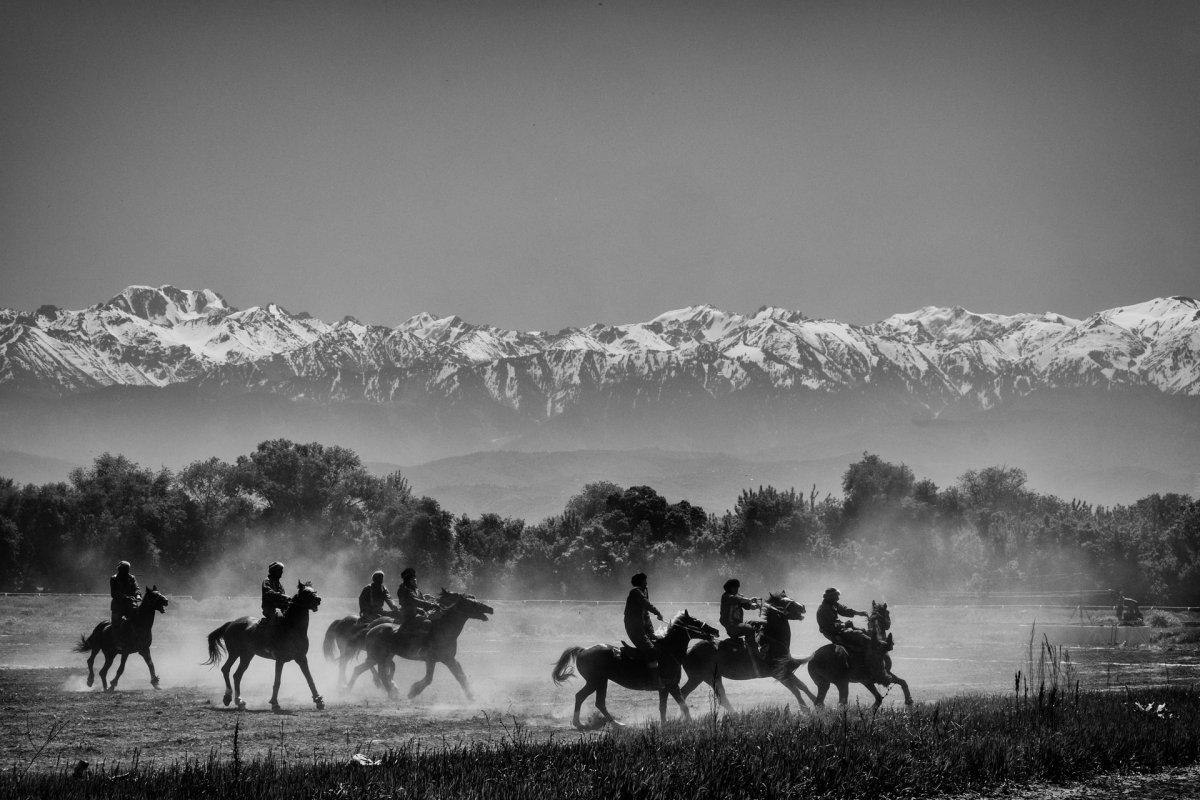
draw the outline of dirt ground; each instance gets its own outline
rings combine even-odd
[[[390,699],[364,677],[349,695],[337,691],[336,668],[320,654],[321,639],[328,624],[353,606],[347,599],[327,599],[310,624],[310,660],[327,709],[316,711],[296,665],[285,666],[279,714],[268,710],[272,665],[257,659],[246,674],[243,693],[249,707],[241,714],[222,705],[223,683],[220,671],[204,666],[204,635],[224,621],[256,611],[253,599],[176,599],[156,621],[153,653],[163,688],[152,690],[144,662],[132,656],[117,691],[109,695],[85,686],[84,657],[69,651],[98,620],[108,617],[105,597],[0,597],[0,767],[45,769],[86,759],[95,766],[231,757],[236,724],[241,757],[270,754],[284,759],[343,758],[414,743],[426,748],[504,739],[515,734],[566,741],[582,736],[570,724],[577,679],[558,687],[549,679],[550,667],[565,647],[621,639],[620,606],[588,604],[540,605],[499,604],[489,623],[469,622],[460,640],[459,657],[476,697],[469,702],[449,673],[439,666],[432,685],[416,699]],[[1073,672],[1084,687],[1185,683],[1200,680],[1200,659],[1194,651],[1157,649],[1137,644],[1144,634],[1073,625],[1065,609],[940,609],[896,607],[894,671],[908,679],[918,702],[961,692],[1011,692],[1014,671],[1026,668],[1033,619],[1052,642],[1070,644]],[[786,690],[769,680],[726,683],[731,701],[739,709],[793,702]],[[624,722],[638,724],[657,718],[657,697],[613,687],[607,705]],[[822,643],[811,617],[794,625],[793,653],[803,656]],[[402,690],[423,675],[424,665],[398,660],[396,682]],[[694,714],[712,711],[712,694],[703,686],[688,701]],[[690,602],[692,613],[715,624],[716,608]],[[870,700],[864,689],[854,687],[850,702]],[[897,690],[886,697],[888,706],[901,702]],[[663,610],[681,610],[684,604],[662,603]]]

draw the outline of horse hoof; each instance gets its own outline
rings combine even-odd
[[[152,687],[157,690],[160,689],[159,679],[158,678],[154,678],[151,682]]]
[[[247,707],[245,701],[239,698],[236,703],[238,710],[243,710]]]
[[[232,700],[231,695],[225,695],[222,699],[223,705],[229,706]]]
[[[94,684],[94,677],[89,675],[89,676],[86,683],[87,687],[91,688]]]
[[[318,696],[319,697],[314,698],[314,703],[318,711],[319,710],[324,710],[325,706],[323,698]]]

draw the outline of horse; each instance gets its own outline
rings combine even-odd
[[[685,719],[690,719],[690,713],[679,685],[688,642],[693,639],[712,639],[719,635],[718,630],[691,616],[686,609],[673,618],[658,641],[660,687],[655,681],[643,656],[623,653],[621,647],[601,643],[587,648],[575,646],[564,650],[554,667],[550,676],[559,686],[575,673],[570,665],[573,660],[586,684],[575,695],[573,725],[580,730],[593,729],[607,723],[621,725],[606,709],[607,682],[611,680],[622,686],[634,690],[659,692],[660,721],[665,723],[668,695],[677,702]],[[586,727],[580,721],[581,703],[594,692],[596,696],[595,705],[603,716],[598,724]]]
[[[817,698],[793,672],[810,660],[791,657],[790,648],[791,635],[790,622],[804,619],[805,608],[783,592],[770,594],[763,606],[766,617],[761,636],[767,652],[766,663],[758,659],[735,638],[725,639],[719,645],[710,639],[691,642],[682,664],[689,678],[680,691],[684,699],[703,682],[709,684],[723,707],[730,713],[733,709],[726,696],[722,679],[747,680],[762,678],[775,678],[794,695],[802,709],[807,709],[802,692],[815,703]]]
[[[323,640],[323,652],[327,660],[338,662],[338,684],[339,689],[346,685],[345,671],[348,664],[361,650],[362,634],[376,625],[393,623],[396,618],[392,615],[386,613],[364,623],[358,615],[348,615],[333,621],[328,627]]]
[[[426,663],[425,677],[412,684],[407,695],[409,699],[416,697],[430,684],[437,664],[444,664],[460,684],[468,700],[474,699],[465,674],[456,658],[458,638],[467,620],[489,621],[487,615],[495,613],[493,608],[477,600],[473,595],[449,591],[443,588],[438,599],[440,607],[424,622],[425,630],[414,630],[410,627],[384,622],[359,632],[348,646],[365,650],[366,660],[356,667],[345,690],[349,693],[360,674],[375,667],[377,679],[390,698],[395,695],[393,656]]]
[[[94,661],[98,652],[103,651],[106,660],[99,671],[104,691],[109,692],[115,691],[118,681],[123,673],[128,655],[136,652],[143,657],[149,669],[152,688],[159,689],[159,680],[150,652],[152,640],[152,629],[156,613],[164,613],[169,601],[157,589],[156,585],[149,588],[140,603],[128,616],[127,624],[116,630],[111,622],[99,622],[87,638],[81,637],[81,641],[73,650],[78,653],[91,652],[87,662],[88,670],[87,687],[94,686]],[[115,655],[120,655],[120,662],[111,683],[107,681],[107,673]]]
[[[291,599],[281,620],[269,629],[264,625],[264,621],[243,617],[223,624],[207,636],[209,659],[203,664],[216,665],[224,648],[228,657],[221,669],[225,682],[224,705],[228,706],[236,694],[236,705],[240,710],[246,707],[240,691],[241,679],[255,655],[275,660],[275,678],[270,704],[273,710],[279,711],[278,696],[284,663],[293,660],[298,664],[310,688],[315,706],[319,710],[324,709],[324,702],[316,687],[307,662],[309,614],[319,608],[321,599],[309,583],[298,583],[298,592]],[[234,675],[232,689],[230,683],[230,668],[240,659],[240,663]]]
[[[874,669],[860,653],[842,648],[845,655],[838,652],[839,647],[831,643],[816,650],[808,660],[809,674],[819,690],[813,704],[819,707],[824,706],[824,699],[831,684],[837,686],[839,694],[839,704],[846,706],[849,682],[856,682],[866,687],[874,697],[874,707],[878,708],[882,703],[882,697],[876,688],[876,684],[888,686],[895,684],[901,686],[905,699],[905,705],[912,705],[913,701],[907,682],[891,673],[892,662],[888,652],[892,647],[892,638],[888,631],[891,625],[890,613],[886,603],[872,602],[872,610],[868,619],[868,628],[866,632],[873,658],[878,659]]]

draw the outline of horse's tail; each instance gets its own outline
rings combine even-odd
[[[91,633],[86,637],[81,636],[80,642],[72,648],[72,652],[81,653],[90,652],[100,647],[99,636],[100,632],[106,623],[102,622],[97,624]]]
[[[323,642],[323,652],[326,659],[331,661],[337,659],[337,632],[340,620],[336,620],[328,626]]]
[[[586,649],[582,647],[576,646],[565,649],[555,665],[551,676],[555,683],[560,685],[575,674],[575,672],[571,665],[575,660],[579,654]]]
[[[207,665],[215,665],[219,661],[222,651],[227,647],[223,647],[226,634],[228,629],[232,622],[228,622],[223,624],[209,634],[207,638],[209,658],[202,664]]]

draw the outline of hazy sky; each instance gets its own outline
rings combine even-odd
[[[103,300],[131,282],[213,288],[241,307],[273,301],[325,317],[395,323],[423,310],[514,327],[537,328],[646,319],[662,310],[703,302],[745,313],[767,303],[861,323],[928,304],[961,304],[980,311],[1054,310],[1075,315],[1160,295],[1200,293],[1200,2],[1029,3],[575,2],[32,2],[5,1],[0,12],[0,305],[29,309],[48,302],[75,308]]]

